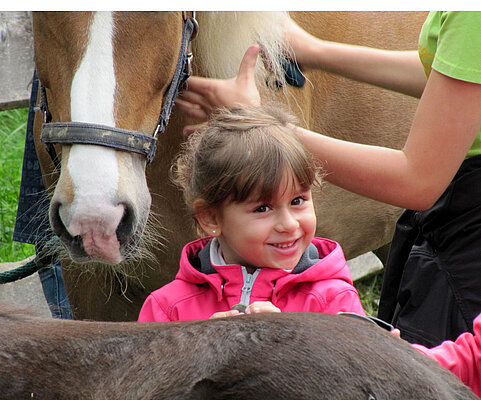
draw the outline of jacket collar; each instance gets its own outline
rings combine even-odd
[[[265,268],[261,269],[259,279],[255,279],[257,289],[261,283],[266,291],[269,285],[274,297],[280,295],[294,285],[302,282],[317,281],[327,279],[342,279],[352,284],[351,276],[342,251],[338,243],[328,239],[320,238],[313,238],[314,250],[309,246],[299,263],[292,272],[286,270]],[[220,301],[224,296],[224,287],[228,293],[228,287],[242,285],[242,268],[238,265],[212,266],[210,258],[210,249],[212,238],[204,237],[188,244],[184,247],[181,257],[181,266],[176,278],[197,284],[207,284],[217,293],[217,297]],[[310,261],[316,253],[322,258],[309,268]]]
[[[207,245],[199,252],[198,256],[200,263],[197,268],[201,273],[208,274],[217,273],[218,271],[212,266],[221,266],[226,265],[224,260],[219,252],[219,244],[216,238],[214,238],[207,243]],[[291,273],[294,274],[298,274],[303,272],[320,260],[319,252],[315,245],[311,243],[301,257],[298,263]]]

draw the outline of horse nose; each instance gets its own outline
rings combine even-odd
[[[87,212],[81,208],[73,211],[70,206],[58,201],[52,201],[50,212],[50,220],[53,231],[69,249],[72,255],[84,255],[80,258],[97,259],[114,263],[121,261],[122,257],[122,245],[128,241],[135,231],[136,219],[134,207],[128,203],[120,203],[116,205],[104,205],[93,211]]]
[[[52,201],[50,207],[49,215],[50,223],[53,232],[61,241],[67,248],[72,259],[79,262],[86,261],[90,260],[90,258],[84,249],[82,238],[79,236],[74,237],[70,234],[68,230],[62,221],[60,214],[61,203]]]
[[[124,203],[124,210],[123,215],[118,226],[116,230],[116,234],[118,239],[121,244],[128,242],[129,240],[134,234],[136,230],[137,220],[134,207],[129,203]]]
[[[55,235],[56,235],[63,241],[69,241],[73,238],[68,231],[67,227],[64,224],[60,215],[60,209],[63,203],[56,201],[58,202],[52,201],[50,207],[49,216],[50,224]]]

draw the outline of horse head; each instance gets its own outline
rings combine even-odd
[[[56,13],[33,13],[35,57],[39,79],[44,88],[44,94],[48,102],[48,110],[56,124],[45,124],[50,135],[55,134],[54,142],[61,143],[60,175],[51,200],[50,219],[54,233],[61,238],[75,261],[97,260],[112,264],[128,259],[135,250],[146,223],[151,204],[151,197],[147,184],[145,172],[147,158],[152,157],[155,140],[149,141],[150,136],[165,123],[165,118],[159,123],[159,116],[174,75],[181,50],[183,24],[186,19],[180,12],[122,13],[105,12],[64,14]],[[135,140],[139,141],[140,152],[127,147]],[[84,140],[72,139],[72,129]],[[111,146],[112,141],[121,142],[119,146]],[[146,154],[141,153],[145,146],[150,147]],[[92,142],[95,133],[101,138]],[[70,121],[74,124],[63,124]]]

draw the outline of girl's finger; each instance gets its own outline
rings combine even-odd
[[[222,312],[218,312],[213,314],[209,319],[220,318],[228,317],[242,314],[237,310],[228,310],[230,311]]]

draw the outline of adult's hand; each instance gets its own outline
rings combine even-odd
[[[232,108],[237,104],[256,106],[260,105],[260,96],[255,83],[255,69],[256,63],[260,49],[258,45],[252,45],[247,50],[241,62],[237,77],[225,80],[193,76],[188,79],[188,86],[187,90],[183,91],[176,101],[176,105],[186,114],[202,122],[207,121],[210,115],[215,109],[223,107]],[[191,125],[184,128],[184,135],[188,135],[196,130],[199,125]]]

